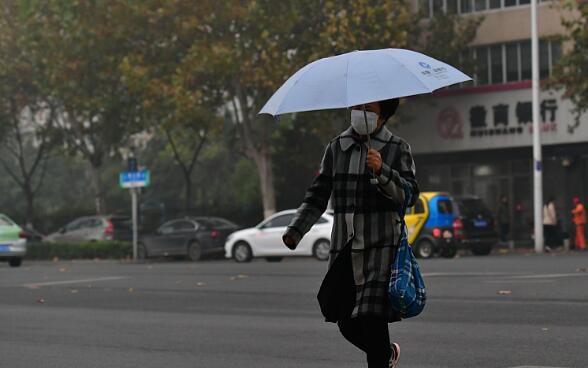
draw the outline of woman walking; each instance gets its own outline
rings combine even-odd
[[[418,199],[419,190],[415,176],[415,167],[409,146],[405,141],[391,133],[383,124],[395,113],[399,103],[399,99],[391,99],[353,107],[351,111],[351,126],[328,144],[323,157],[319,174],[308,189],[302,204],[283,237],[283,242],[293,250],[326,209],[330,198],[333,203],[335,220],[332,234],[329,267],[318,296],[320,307],[326,321],[337,323],[341,333],[348,341],[366,353],[369,368],[383,368],[396,367],[400,356],[399,344],[390,344],[388,323],[401,320],[399,315],[390,308],[387,295],[391,266],[394,261],[401,231],[398,211],[405,202],[405,187],[409,189],[410,195],[409,207]]]

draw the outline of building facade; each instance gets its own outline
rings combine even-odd
[[[456,195],[475,194],[483,198],[492,210],[496,208],[500,197],[506,196],[509,200],[512,235],[513,240],[529,240],[533,232],[532,112],[531,75],[530,7],[528,0],[429,0],[420,3],[430,17],[445,11],[466,15],[483,15],[484,19],[467,57],[473,58],[476,68],[474,82],[462,87],[444,90],[431,95],[411,98],[405,106],[410,121],[395,124],[394,131],[411,143],[417,166],[418,178],[424,190],[444,190]],[[578,123],[574,117],[570,101],[564,98],[561,91],[542,90],[540,94],[540,114],[542,130],[544,189],[544,199],[554,196],[564,231],[569,229],[572,196],[588,199],[588,116],[582,116]],[[560,22],[563,15],[549,2],[540,2],[538,15],[540,40],[540,74],[542,78],[548,77],[562,53],[561,35],[565,32]]]

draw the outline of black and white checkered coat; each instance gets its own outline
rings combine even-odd
[[[326,147],[319,174],[307,191],[304,199],[287,231],[298,243],[325,211],[331,197],[334,214],[334,225],[331,237],[331,256],[329,262],[329,269],[338,254],[350,241],[352,245],[352,264],[356,288],[356,304],[351,317],[369,315],[385,317],[390,321],[399,319],[388,306],[387,291],[391,269],[400,234],[399,218],[396,211],[404,201],[403,185],[409,185],[412,190],[412,198],[418,198],[418,187],[415,175],[415,167],[409,145],[402,139],[394,135],[384,126],[371,140],[372,148],[378,150],[382,158],[382,167],[377,184],[370,184],[371,174],[366,164],[367,144],[350,128],[332,140]]]

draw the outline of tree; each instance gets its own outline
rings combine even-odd
[[[574,105],[573,112],[575,116],[575,124],[567,127],[572,132],[579,126],[581,115],[588,110],[588,67],[586,61],[588,58],[588,0],[579,0],[577,1],[564,1],[561,9],[570,11],[572,15],[568,18],[562,19],[562,23],[566,30],[565,40],[571,43],[569,50],[563,56],[553,70],[553,74],[547,84],[549,88],[564,90],[564,96],[570,99]]]
[[[185,211],[192,207],[193,173],[199,156],[207,141],[220,130],[222,121],[215,113],[222,100],[215,90],[206,90],[206,84],[201,84],[196,88],[185,89],[181,81],[190,78],[191,71],[183,67],[184,60],[191,50],[195,41],[204,30],[200,21],[200,14],[213,11],[206,2],[196,4],[192,1],[184,0],[165,1],[153,0],[131,4],[127,15],[130,31],[136,47],[125,57],[121,67],[126,85],[134,97],[140,102],[145,119],[157,132],[161,132],[166,137],[169,150],[182,174],[185,190]]]
[[[42,67],[35,48],[27,42],[26,35],[28,20],[20,14],[14,3],[6,3],[0,9],[0,165],[8,175],[20,189],[26,201],[25,221],[30,227],[35,221],[35,198],[43,183],[46,171],[48,158],[55,142],[50,132],[54,121],[54,111],[49,99],[42,91]]]
[[[35,40],[39,50],[43,50],[43,58],[47,83],[46,90],[56,103],[56,124],[68,150],[73,155],[81,155],[90,165],[93,189],[97,214],[104,212],[104,192],[100,177],[100,170],[106,157],[116,155],[117,151],[127,140],[129,136],[142,128],[142,112],[139,104],[133,98],[123,82],[120,67],[123,60],[133,46],[133,40],[128,38],[128,23],[126,17],[129,3],[116,1],[21,1],[21,10],[31,21],[28,28],[29,40]]]

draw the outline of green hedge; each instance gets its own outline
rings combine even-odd
[[[26,258],[40,260],[51,260],[55,258],[62,259],[118,259],[132,257],[132,243],[128,242],[102,241],[104,242],[71,243],[43,243],[28,246]]]

